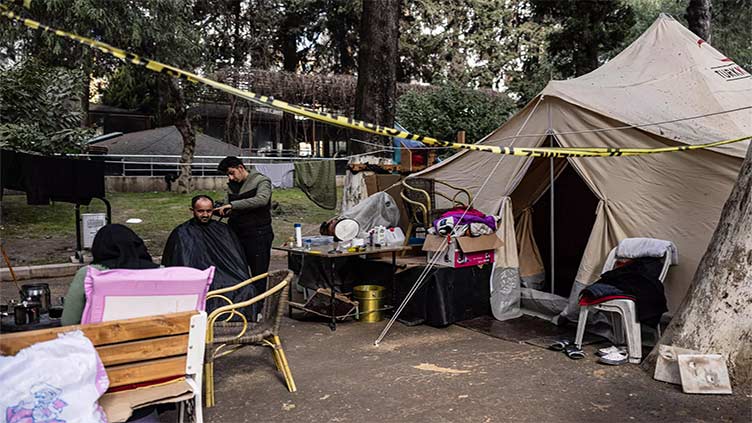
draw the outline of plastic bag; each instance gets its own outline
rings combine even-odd
[[[490,288],[491,292],[490,298],[492,313],[495,319],[502,321],[516,318],[522,315],[520,308],[520,300],[521,296],[520,289],[520,278],[517,268],[494,268],[491,279],[491,284]]]
[[[360,226],[359,238],[366,238],[369,230],[377,226],[391,227],[398,226],[400,219],[400,212],[398,207],[393,198],[385,192],[377,192],[367,198],[348,210],[341,213],[340,217],[345,218],[350,218],[356,220]]]
[[[106,415],[97,402],[110,385],[102,363],[94,347],[81,331],[73,331],[59,335],[57,339],[35,344],[18,352],[15,356],[0,357],[0,379],[3,383],[3,388],[0,392],[0,423],[44,423],[107,422]]]

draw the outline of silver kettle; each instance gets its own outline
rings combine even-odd
[[[48,283],[38,283],[36,284],[30,284],[22,285],[22,301],[38,302],[40,305],[40,313],[43,314],[47,313],[49,309],[51,301],[51,292]]]

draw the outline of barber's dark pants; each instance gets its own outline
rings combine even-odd
[[[254,276],[268,272],[270,261],[271,249],[274,236],[273,230],[271,224],[252,228],[244,228],[243,234],[238,234],[242,246],[244,250],[246,259],[251,271],[251,275]],[[266,280],[254,283],[258,293],[266,291]]]

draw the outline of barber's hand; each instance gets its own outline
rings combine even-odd
[[[227,204],[220,207],[214,209],[214,211],[218,212],[220,216],[224,217],[229,215],[231,211],[232,207],[232,205],[231,204]]]

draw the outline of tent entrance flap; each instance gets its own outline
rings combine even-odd
[[[554,237],[553,255],[555,264],[554,276],[555,280],[554,293],[565,298],[569,295],[595,221],[598,200],[572,166],[557,162],[556,170],[553,225]],[[552,254],[550,209],[549,178],[536,180],[545,187],[532,206],[531,221],[532,236],[542,258],[545,275],[544,283],[539,289],[551,293],[551,269],[548,259]],[[541,168],[548,170],[548,159],[541,159]]]

